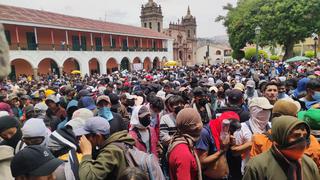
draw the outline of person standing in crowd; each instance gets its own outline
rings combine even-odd
[[[307,83],[306,88],[307,95],[301,100],[304,102],[306,109],[315,108],[315,109],[319,109],[320,107],[320,80],[318,79],[312,79]]]
[[[171,141],[170,145],[168,149],[168,155],[170,178],[172,180],[183,180],[187,179],[192,180],[201,180],[202,176],[201,165],[198,157],[194,147],[195,143],[200,136],[203,125],[201,119],[201,117],[197,110],[193,108],[185,108],[178,113],[176,121],[177,123],[177,133],[173,137]]]
[[[129,135],[130,133],[131,137],[135,140],[135,146],[140,150],[147,153],[152,154],[158,157],[157,149],[157,145],[159,140],[157,136],[154,128],[150,126],[151,119],[151,115],[149,109],[145,106],[137,106],[134,110],[131,117]]]
[[[22,133],[19,122],[18,121],[16,118],[9,116],[4,116],[0,117],[0,136],[3,140],[0,142],[0,146],[2,145],[6,145],[11,147],[15,149],[18,143],[21,139],[22,137]]]
[[[310,130],[308,125],[294,117],[290,116],[282,116],[273,119],[272,134],[272,138],[274,142],[271,149],[266,152],[259,155],[250,160],[247,164],[244,175],[243,179],[249,180],[258,179],[302,179],[309,180],[320,179],[319,170],[314,162],[309,157],[304,154],[310,134]]]
[[[109,122],[102,118],[95,118],[90,120],[86,121],[84,127],[74,130],[76,136],[81,136],[79,145],[83,156],[79,168],[79,174],[80,180],[95,179],[117,179],[122,171],[124,171],[128,166],[122,149],[116,145],[112,144],[114,142],[121,142],[126,143],[130,145],[134,145],[135,141],[130,136],[127,131],[121,131],[110,134],[110,127]]]
[[[255,81],[251,80],[249,80],[248,82],[247,80],[245,94],[245,99],[246,99],[248,103],[252,100],[252,98],[258,97],[258,93],[256,89],[255,90],[256,85]]]
[[[269,100],[270,104],[272,104],[272,105],[277,101],[278,97],[278,84],[275,82],[268,82],[265,86],[264,84],[263,91],[263,96]]]
[[[280,82],[279,84],[278,82],[278,97],[279,101],[280,99],[289,98],[289,97],[286,93],[286,87],[284,82]]]
[[[198,87],[194,89],[193,94],[193,103],[190,105],[197,110],[201,117],[203,124],[207,124],[209,121],[209,120],[213,118],[213,113],[211,107],[211,106],[208,101],[207,97],[203,89],[199,87]]]
[[[28,146],[15,155],[11,163],[11,172],[13,176],[17,180],[56,180],[55,176],[56,177],[54,173],[57,168],[64,162],[54,157],[48,149],[42,146],[36,145],[31,145],[33,146]]]
[[[252,135],[256,133],[261,134],[266,132],[270,129],[269,120],[271,116],[271,111],[273,107],[269,102],[267,98],[263,97],[259,97],[257,98],[253,98],[249,106],[251,118],[248,121],[241,123],[241,130],[236,132],[234,134],[236,142],[236,145],[242,147],[237,149],[244,154],[243,157],[241,170],[243,174],[247,161],[249,160],[249,155],[252,144]]]
[[[48,110],[46,112],[45,123],[47,127],[50,127],[51,131],[54,131],[57,127],[60,122],[64,120],[67,116],[66,110],[62,108],[59,104],[59,99],[54,95],[50,95],[45,101],[46,105],[48,106]]]

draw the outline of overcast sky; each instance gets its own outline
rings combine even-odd
[[[0,0],[0,4],[4,4],[47,11],[88,18],[105,20],[130,25],[140,26],[140,19],[141,5],[146,3],[149,0]],[[198,37],[210,37],[222,35],[226,35],[226,31],[221,22],[217,23],[214,21],[217,16],[226,14],[226,12],[221,8],[228,3],[236,4],[236,0],[153,0],[157,3],[161,5],[164,17],[164,28],[167,28],[170,21],[177,22],[178,18],[181,19],[181,17],[186,15],[188,5],[190,5],[191,13],[196,17],[198,26]]]

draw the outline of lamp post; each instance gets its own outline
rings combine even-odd
[[[259,36],[261,31],[261,27],[259,25],[255,28],[256,42],[256,59],[258,62],[259,51],[258,53],[259,47],[258,49],[259,43]]]
[[[313,33],[312,36],[313,36],[314,44],[314,58],[317,58],[317,42],[319,39],[318,35],[315,33]]]

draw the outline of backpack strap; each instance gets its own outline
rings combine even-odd
[[[250,121],[246,121],[245,123],[248,127],[251,133],[254,134],[249,122]]]
[[[139,128],[134,127],[136,128],[133,128],[133,131],[137,134],[138,140],[141,144],[142,143],[146,150],[147,150],[147,146],[146,146],[145,142],[142,141],[142,137],[138,129]],[[152,154],[151,153],[151,134],[149,126],[147,129],[148,130],[149,140],[149,149],[148,153]]]
[[[130,167],[137,167],[138,165],[130,155],[129,156],[128,150],[130,147],[131,146],[127,144],[122,142],[112,142],[114,143],[110,143],[118,147],[123,151],[125,159],[126,159],[126,161]]]

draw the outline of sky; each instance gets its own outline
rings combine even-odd
[[[149,1],[147,0],[0,0],[0,4],[3,4],[41,10],[59,13],[67,15],[77,16],[86,18],[102,20],[124,24],[137,26],[141,26],[140,20],[141,6]],[[196,17],[198,27],[197,28],[197,36],[202,38],[226,35],[226,30],[222,23],[223,22],[215,22],[215,18],[220,15],[225,15],[227,12],[221,8],[228,3],[235,5],[238,0],[155,0],[153,1],[161,5],[164,18],[164,28],[167,28],[170,22],[176,22],[187,14],[187,7],[190,6],[191,14]]]

